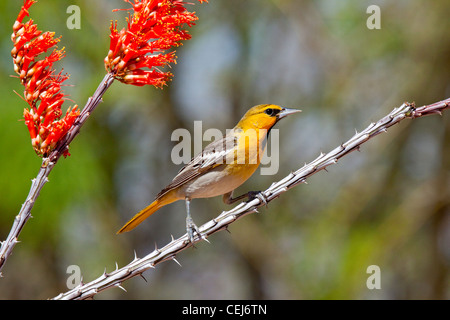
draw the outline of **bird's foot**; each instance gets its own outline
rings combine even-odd
[[[202,238],[204,237],[201,234],[199,229],[192,219],[193,218],[188,217],[186,220],[186,228],[189,242],[192,244],[194,244],[195,237],[195,233],[197,233],[201,239]]]
[[[268,205],[268,203],[265,195],[260,191],[250,191],[247,193],[248,199],[247,203],[257,198],[267,207]]]

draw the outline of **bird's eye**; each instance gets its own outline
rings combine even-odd
[[[274,109],[269,108],[264,111],[267,115],[272,116],[274,113]]]

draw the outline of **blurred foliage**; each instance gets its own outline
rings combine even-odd
[[[245,111],[254,104],[271,103],[303,109],[303,113],[280,124],[280,169],[276,176],[254,176],[237,191],[260,190],[340,143],[405,101],[414,101],[420,106],[450,97],[450,2],[445,0],[362,1],[302,0],[210,0],[210,4],[194,5],[200,21],[190,30],[194,38],[177,50],[178,64],[173,68],[174,80],[166,89],[136,88],[115,83],[71,147],[72,156],[60,160],[33,209],[33,213],[3,271],[0,287],[0,299],[46,299],[66,290],[68,265],[79,265],[86,282],[133,258],[133,249],[140,256],[184,233],[185,205],[180,202],[163,208],[134,231],[120,236],[115,235],[116,230],[133,215],[148,204],[179,170],[170,160],[171,149],[177,142],[170,141],[171,131],[180,127],[193,130],[193,120],[203,120],[203,128],[231,129]],[[282,196],[260,214],[247,217],[231,226],[230,233],[222,232],[210,238],[211,244],[199,244],[198,249],[185,251],[178,258],[183,267],[167,262],[144,274],[148,283],[137,277],[123,284],[129,293],[117,289],[98,294],[99,299],[450,299],[450,116],[447,112],[442,115],[404,122],[363,146],[360,152],[345,157],[339,163]],[[81,108],[104,76],[103,59],[108,49],[110,19],[118,19],[121,27],[127,14],[123,11],[112,13],[112,9],[128,7],[122,0],[82,1],[40,0],[31,10],[31,15],[41,29],[55,31],[68,54],[61,65],[71,76],[66,92]],[[12,71],[10,33],[22,1],[0,1],[0,94],[3,100],[0,118],[0,239],[5,239],[30,187],[30,181],[38,172],[40,161],[32,149],[28,133],[21,119],[24,103],[14,92],[22,90]],[[195,222],[199,225],[228,208],[218,198],[192,201]],[[81,30],[70,30],[66,27],[67,7],[73,3],[81,7]],[[368,30],[366,8],[373,3],[381,7],[381,30]],[[381,269],[381,290],[369,290],[366,286],[368,265],[378,265]]]

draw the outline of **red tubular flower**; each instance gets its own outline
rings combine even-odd
[[[119,33],[117,29],[117,23],[111,23],[110,50],[104,62],[106,70],[112,73],[116,79],[122,82],[139,86],[150,85],[161,87],[167,83],[173,75],[169,72],[160,71],[157,67],[162,67],[176,62],[175,52],[163,54],[165,50],[182,45],[181,41],[187,40],[191,37],[186,30],[181,29],[186,25],[190,28],[197,19],[195,13],[188,11],[184,6],[184,2],[180,0],[133,0],[124,0],[132,5],[133,14],[129,16],[127,28],[123,28]],[[207,0],[199,0],[199,2],[207,2]]]
[[[59,38],[54,38],[54,32],[43,32],[37,29],[37,25],[30,19],[27,23],[22,23],[25,16],[29,16],[28,10],[37,0],[25,0],[22,8],[13,27],[13,33],[11,37],[14,47],[11,52],[14,64],[14,69],[25,88],[24,93],[24,99],[29,105],[29,109],[24,110],[25,123],[30,133],[33,148],[39,156],[47,156],[54,148],[59,140],[63,138],[73,124],[80,113],[77,106],[68,109],[64,117],[60,119],[63,113],[61,107],[66,99],[61,89],[62,83],[70,77],[66,74],[58,73],[52,68],[54,62],[61,60],[64,56],[64,50],[54,49],[49,55],[41,60],[37,60],[38,56],[52,48],[59,42]],[[64,155],[68,155],[67,150]]]

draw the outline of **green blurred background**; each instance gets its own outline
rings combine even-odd
[[[390,1],[276,0],[210,0],[209,4],[190,6],[200,16],[197,25],[190,30],[193,38],[177,50],[178,64],[173,67],[174,81],[163,90],[128,86],[115,82],[71,146],[71,156],[58,162],[32,211],[33,218],[27,223],[0,279],[0,299],[47,299],[66,291],[67,266],[79,265],[85,282],[132,260],[135,250],[140,257],[185,232],[185,205],[180,201],[162,209],[131,233],[116,236],[117,229],[140,209],[144,208],[181,168],[170,161],[172,131],[177,128],[193,129],[194,120],[203,120],[203,128],[231,129],[248,108],[259,103],[272,103],[304,110],[280,124],[280,169],[275,176],[254,176],[238,190],[262,190],[320,154],[334,148],[405,101],[428,104],[450,97],[450,2],[417,0]],[[331,167],[283,195],[260,214],[243,218],[230,227],[231,234],[223,231],[177,257],[183,267],[168,261],[144,273],[148,283],[137,277],[123,284],[128,292],[113,288],[97,295],[95,299],[450,299],[450,111],[442,115],[402,122]],[[130,7],[121,0],[75,1],[41,0],[31,8],[31,15],[41,30],[50,30],[63,37],[59,45],[66,48],[67,56],[58,67],[72,74],[65,91],[81,108],[105,74],[103,59],[109,48],[109,20],[118,19],[121,28],[128,13],[111,10]],[[23,92],[12,71],[10,33],[22,1],[0,1],[0,175],[0,239],[5,240],[42,161],[34,153],[21,115],[25,104],[13,91]],[[228,208],[219,198],[194,200],[191,207],[198,226]],[[81,30],[68,30],[66,7],[74,4],[81,8]],[[381,7],[381,30],[369,30],[366,25],[368,5]],[[381,290],[369,290],[366,284],[370,264],[381,268]]]

